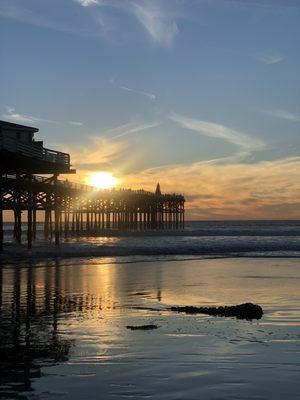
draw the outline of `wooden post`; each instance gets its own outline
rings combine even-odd
[[[64,217],[64,234],[65,238],[67,238],[69,230],[69,210],[65,210]]]
[[[34,241],[36,238],[36,210],[35,207],[32,211],[33,215],[33,218],[32,235]]]
[[[33,223],[32,218],[32,209],[30,204],[27,211],[27,245],[28,249],[31,249],[32,247],[32,239],[33,233],[32,226]]]
[[[54,177],[54,184],[56,192],[55,193],[55,203],[54,208],[55,206],[54,213],[54,222],[55,226],[54,230],[55,240],[55,245],[59,245],[60,239],[60,228],[59,224],[60,220],[60,215],[59,202],[58,195],[57,190],[58,192],[57,181],[58,176],[57,173]]]
[[[3,235],[4,237],[3,232],[3,212],[2,205],[1,203],[0,205],[0,250],[2,253],[3,249]],[[2,201],[0,202],[2,203]]]
[[[79,226],[80,228],[79,221],[79,213],[77,210],[75,215],[76,221],[76,233],[78,236],[79,232]]]
[[[80,230],[82,233],[83,229],[83,212],[81,209],[80,216]]]
[[[55,225],[54,230],[55,240],[55,244],[58,245],[59,245],[60,239],[59,222],[60,218],[60,215],[57,204],[56,206],[55,204],[54,219],[56,220],[54,221]]]
[[[86,218],[86,231],[89,231],[90,229],[90,222],[89,213],[89,209],[87,209]]]
[[[15,209],[14,212],[14,236],[17,242],[18,243],[20,244],[21,243],[22,229],[21,225],[22,221],[21,214],[21,210],[19,209]]]
[[[49,221],[50,233],[50,237],[52,241],[53,235],[53,228],[52,215],[52,211],[50,208],[49,213]]]
[[[0,172],[0,252],[4,251],[3,250],[3,240],[4,236],[3,227],[3,205],[2,188],[2,172]]]
[[[49,236],[49,210],[47,209],[45,209],[44,220],[44,234],[45,238],[48,238]]]
[[[73,234],[75,230],[75,213],[73,209],[72,214],[72,223],[71,228]]]

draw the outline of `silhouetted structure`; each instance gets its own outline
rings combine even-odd
[[[162,229],[180,229],[184,227],[184,196],[175,194],[162,194],[159,183],[155,193],[139,190],[99,190],[90,186],[58,180],[59,173],[70,174],[77,172],[71,168],[69,154],[43,148],[43,142],[34,140],[33,136],[39,129],[21,125],[0,121],[0,175],[1,179],[0,192],[0,249],[3,245],[3,210],[12,210],[14,214],[14,236],[17,242],[21,244],[22,226],[22,211],[27,211],[27,234],[28,248],[32,248],[32,241],[36,235],[36,214],[37,210],[45,211],[44,232],[46,237],[54,238],[57,245],[62,234],[66,237],[70,234],[94,234],[106,229],[131,230]],[[39,176],[35,174],[45,174],[51,177]]]
[[[159,182],[156,187],[156,188],[155,194],[157,195],[161,195],[161,190]]]
[[[61,335],[59,331],[59,313],[67,313],[71,307],[71,301],[62,297],[61,293],[54,291],[49,280],[53,277],[57,286],[61,278],[60,270],[56,265],[50,277],[48,272],[44,281],[36,282],[36,274],[32,268],[27,269],[14,268],[11,278],[12,285],[9,291],[1,293],[5,286],[2,282],[3,269],[0,268],[0,385],[0,398],[24,398],[21,393],[32,391],[32,380],[42,376],[41,368],[46,359],[48,365],[67,360],[72,343]],[[38,296],[42,285],[42,296]]]

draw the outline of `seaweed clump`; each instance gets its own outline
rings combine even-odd
[[[241,319],[245,319],[249,320],[262,318],[263,314],[262,307],[256,304],[250,303],[245,303],[237,305],[231,306],[207,307],[185,306],[174,306],[170,308],[171,311],[178,312],[182,312],[188,314],[196,314],[200,313],[214,316],[235,317]]]
[[[148,324],[148,325],[132,326],[129,325],[125,327],[128,329],[133,330],[150,330],[157,329],[158,327],[157,325],[153,324]]]

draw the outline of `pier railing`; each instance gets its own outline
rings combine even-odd
[[[56,163],[66,165],[70,165],[70,155],[66,153],[57,151],[50,149],[45,148],[39,145],[34,142],[30,143],[23,142],[12,137],[4,136],[0,134],[0,150],[6,150],[11,152],[16,153],[29,157],[37,158],[38,159],[52,163]]]
[[[97,192],[100,194],[108,194],[112,195],[115,194],[124,195],[128,194],[139,195],[145,195],[153,197],[161,197],[163,198],[174,197],[179,199],[184,197],[182,195],[174,193],[170,194],[163,194],[159,195],[159,196],[152,192],[141,189],[137,190],[121,188],[117,189],[118,188],[106,189],[100,189],[96,187],[80,183],[68,181],[69,180],[54,180],[50,177],[36,175],[32,175],[31,178],[33,182],[44,184],[52,185],[52,186],[56,185],[63,188],[68,189],[72,189],[84,192]],[[3,178],[12,180],[16,180],[18,176],[14,175],[4,174]]]

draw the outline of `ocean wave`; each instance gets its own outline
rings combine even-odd
[[[148,257],[232,257],[300,257],[300,221],[223,221],[221,222],[188,222],[185,231],[152,231],[128,232],[108,231],[98,232],[93,235],[78,237],[74,236],[67,239],[62,238],[61,246],[56,246],[51,242],[43,239],[42,224],[38,223],[38,231],[37,240],[30,251],[26,249],[26,241],[22,246],[14,244],[11,232],[11,223],[5,226],[6,241],[1,259],[24,258],[45,259],[59,257],[71,258],[78,257],[127,257],[132,258],[137,256]],[[27,233],[23,231],[25,240]]]
[[[230,257],[228,256],[241,257],[300,257],[300,241],[296,243],[283,242],[263,243],[252,242],[242,243],[231,243],[227,242],[219,243],[200,242],[189,246],[187,243],[181,245],[177,244],[160,245],[152,246],[148,244],[144,245],[121,244],[105,245],[100,245],[84,243],[62,243],[59,247],[51,243],[37,245],[31,250],[27,250],[25,246],[7,245],[1,259],[22,258],[26,257],[35,258],[48,258],[63,257],[67,258],[74,257],[109,257],[152,256],[213,256]]]

